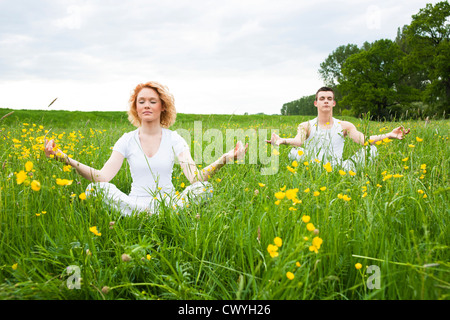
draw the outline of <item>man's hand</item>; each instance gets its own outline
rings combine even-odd
[[[279,146],[281,143],[282,145],[283,139],[279,137],[280,136],[275,133],[272,133],[271,140],[265,140],[266,142],[271,144],[274,145]]]
[[[388,136],[389,138],[393,138],[401,140],[410,132],[410,130],[409,128],[405,130],[403,126],[401,126],[394,129],[390,132]]]

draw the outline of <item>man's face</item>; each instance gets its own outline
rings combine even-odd
[[[332,109],[335,105],[334,95],[332,91],[319,91],[317,95],[317,100],[315,100],[314,105],[318,108],[318,112],[324,112],[331,111]]]

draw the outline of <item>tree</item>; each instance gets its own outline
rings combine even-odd
[[[449,21],[450,13],[450,5],[447,0],[433,5],[427,4],[425,8],[421,9],[418,14],[412,16],[412,21],[410,25],[404,27],[403,31],[406,48],[408,52],[405,67],[414,72],[420,78],[425,89],[423,92],[423,101],[434,105],[437,111],[447,110],[450,103],[450,25]]]
[[[393,112],[398,111],[401,103],[412,101],[414,97],[410,97],[411,89],[409,86],[402,85],[401,81],[404,76],[402,65],[402,60],[406,55],[395,42],[388,39],[382,39],[370,44],[365,45],[366,50],[361,51],[348,57],[341,69],[342,77],[338,87],[344,96],[341,102],[344,105],[349,105],[356,116],[365,113],[370,112],[371,116],[377,118],[389,117]]]
[[[327,57],[325,61],[320,64],[319,74],[324,81],[325,85],[331,87],[336,87],[339,83],[342,76],[341,69],[347,58],[356,53],[360,52],[360,49],[356,46],[358,45],[350,44],[340,46],[336,49]]]
[[[297,100],[296,100],[286,103],[282,106],[281,113],[283,115],[315,115],[316,113],[315,107],[314,105],[315,95],[305,96]]]

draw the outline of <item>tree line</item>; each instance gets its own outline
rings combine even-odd
[[[395,40],[381,39],[371,43],[366,42],[360,47],[354,44],[342,45],[335,49],[320,65],[319,74],[325,85],[335,89],[337,103],[334,114],[362,117],[367,114],[371,119],[391,119],[395,118],[448,117],[450,102],[450,6],[448,0],[434,4],[428,4],[412,17],[411,23],[398,29]],[[283,104],[281,111],[281,115],[317,115],[313,104],[315,94]]]

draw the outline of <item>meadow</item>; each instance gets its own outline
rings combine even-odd
[[[122,134],[135,129],[123,113],[45,111],[17,110],[5,117],[12,110],[0,109],[0,197],[0,300],[29,299],[100,299],[225,300],[232,299],[267,300],[409,300],[450,299],[450,288],[448,178],[450,153],[448,145],[450,124],[449,120],[379,122],[343,117],[367,135],[385,133],[400,125],[411,128],[411,133],[403,140],[386,140],[377,145],[379,155],[375,161],[349,173],[317,161],[293,162],[288,160],[289,147],[274,148],[263,143],[266,154],[278,157],[276,174],[262,174],[265,163],[249,163],[249,153],[243,161],[226,165],[210,179],[214,189],[214,196],[206,203],[190,205],[182,209],[164,207],[158,215],[139,214],[132,217],[126,217],[104,205],[101,198],[86,198],[84,191],[89,182],[76,174],[75,169],[45,157],[43,150],[44,137],[56,139],[58,145],[75,159],[99,169],[109,157],[113,145]],[[194,121],[202,122],[202,130],[218,129],[225,138],[227,129],[262,130],[278,129],[282,137],[293,137],[300,122],[314,117],[269,115],[199,115],[179,114],[172,130],[182,129],[192,133],[191,148],[205,150],[212,141],[194,139]],[[125,192],[130,190],[131,179],[126,162],[112,182]],[[173,184],[180,193],[189,184],[177,164],[173,172]],[[361,147],[347,140],[343,157],[349,157]],[[198,163],[199,167],[205,167],[210,163]]]

